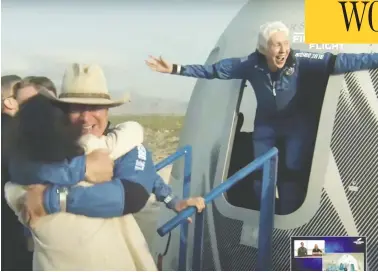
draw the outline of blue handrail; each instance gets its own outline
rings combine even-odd
[[[278,150],[275,148],[273,148],[265,154],[259,157],[255,160],[237,172],[225,181],[216,187],[206,195],[204,198],[207,205],[209,203],[219,196],[225,192],[236,183],[240,180],[244,178],[254,171],[263,166],[265,162],[278,154]],[[162,226],[157,230],[160,236],[164,236],[173,229],[183,222],[189,217],[193,215],[196,211],[196,207],[189,207],[179,213]]]
[[[191,167],[192,169],[192,147],[189,145],[187,145],[178,150],[174,153],[155,165],[156,172],[167,166],[171,164],[178,159],[184,155],[184,174],[183,195],[183,199],[186,199],[190,197]],[[188,232],[188,225],[184,223],[181,227],[180,237],[179,260],[179,271],[186,271],[187,242]]]
[[[275,147],[275,155],[270,158],[269,160],[264,163],[263,174],[262,191],[260,205],[259,230],[258,235],[258,246],[257,267],[256,267],[258,271],[270,271],[272,268],[272,240],[274,224],[275,206],[275,192],[277,180],[278,152],[278,151]]]
[[[261,200],[260,220],[259,231],[259,249],[257,265],[258,270],[270,270],[271,266],[271,253],[272,235],[274,216],[274,210],[275,192],[278,155],[278,150],[274,147],[266,153],[259,157],[237,172],[204,196],[206,205],[221,195],[238,182],[250,174],[263,166],[263,184]],[[194,270],[200,270],[200,265],[196,262],[201,262],[203,231],[203,222],[204,224],[203,213],[197,215],[196,219],[195,242],[194,246],[193,265]],[[157,230],[160,236],[164,236],[169,232],[182,223],[189,217],[196,213],[196,207],[188,207],[171,219]],[[180,253],[181,251],[181,243],[180,245]],[[182,224],[186,226],[188,224]],[[179,266],[182,266],[180,262]]]

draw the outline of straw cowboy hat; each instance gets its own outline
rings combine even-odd
[[[51,99],[61,103],[93,105],[102,105],[111,107],[115,107],[129,101],[129,95],[120,100],[112,100],[108,91],[106,79],[104,73],[99,65],[88,65],[75,63],[66,69],[63,79],[59,97],[55,97],[49,92],[40,92]]]

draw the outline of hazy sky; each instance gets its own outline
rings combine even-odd
[[[2,0],[1,35],[1,74],[15,73],[21,76],[34,75],[44,75],[49,77],[59,86],[65,67],[72,62],[95,63],[102,65],[108,80],[109,89],[120,96],[122,92],[129,91],[143,94],[183,100],[189,99],[195,79],[152,73],[144,63],[148,55],[161,55],[168,60],[185,64],[203,63],[225,28],[246,1],[242,0],[189,0],[185,1],[173,0],[142,0],[136,1],[124,0],[110,1],[98,0],[32,1]]]

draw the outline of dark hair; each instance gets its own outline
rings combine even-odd
[[[38,94],[22,104],[18,112],[12,120],[11,128],[8,135],[10,144],[10,149],[8,154],[23,159],[48,163],[62,161],[79,155],[84,153],[78,142],[81,135],[81,129],[71,124],[67,116],[60,107],[44,96]]]

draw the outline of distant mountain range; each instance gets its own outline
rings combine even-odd
[[[157,114],[166,115],[164,114],[175,115],[185,115],[186,110],[189,102],[184,102],[171,99],[167,99],[156,97],[140,95],[141,94],[131,93],[130,96],[131,102],[125,104],[118,107],[113,108],[110,113],[113,115],[117,115],[132,114],[132,115]]]

